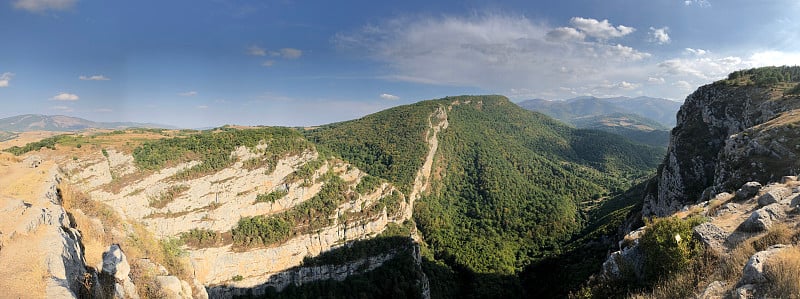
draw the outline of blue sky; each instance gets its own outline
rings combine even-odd
[[[0,2],[0,118],[27,113],[72,115],[99,121],[132,121],[164,123],[184,127],[205,127],[225,124],[302,126],[321,124],[356,118],[388,107],[451,95],[472,94],[503,94],[516,101],[533,98],[561,99],[584,95],[603,96],[655,96],[681,101],[695,88],[721,78],[734,70],[766,65],[800,65],[800,3],[794,0],[625,0],[523,1],[273,1],[182,0],[156,1],[13,0]]]

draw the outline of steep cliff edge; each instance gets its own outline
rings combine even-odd
[[[650,187],[644,202],[643,215],[666,216],[686,205],[697,202],[721,191],[730,191],[748,181],[763,181],[774,180],[787,173],[795,173],[799,168],[795,158],[800,150],[793,123],[800,107],[800,100],[795,91],[799,77],[790,75],[799,72],[797,67],[755,69],[733,73],[729,78],[702,87],[687,97],[677,116],[677,125],[672,131],[667,155]],[[783,81],[776,79],[779,74]]]

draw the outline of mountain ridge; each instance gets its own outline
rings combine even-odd
[[[25,114],[0,118],[0,131],[14,132],[41,131],[52,131],[69,132],[95,128],[96,129],[119,129],[135,127],[144,128],[153,128],[176,129],[177,127],[161,124],[128,122],[97,122],[76,117],[61,115]]]
[[[625,97],[602,98],[591,96],[583,96],[562,100],[549,100],[539,99],[527,100],[516,103],[525,109],[537,111],[541,112],[571,124],[573,119],[580,117],[603,115],[615,113],[630,113],[637,114],[643,117],[657,121],[666,127],[671,127],[675,125],[675,114],[682,103],[660,98],[655,98],[642,96],[633,98]]]

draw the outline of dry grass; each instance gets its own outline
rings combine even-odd
[[[792,244],[796,234],[796,232],[790,228],[787,224],[783,223],[777,223],[771,227],[767,233],[757,239],[752,241],[753,246],[756,251],[761,251],[766,250],[770,246],[778,244]]]
[[[1,297],[6,298],[45,298],[45,288],[47,279],[50,277],[41,250],[41,240],[46,238],[48,228],[40,226],[34,231],[27,235],[12,238],[0,252],[0,289],[3,292]]]
[[[734,198],[734,195],[730,194],[726,195],[728,196],[718,196],[708,202],[708,210],[706,214],[709,215],[715,215],[718,210],[720,207]]]
[[[770,281],[770,287],[767,296],[777,298],[800,298],[800,248],[796,247],[791,247],[780,252],[775,255],[765,267],[765,275]]]
[[[726,258],[722,259],[720,266],[720,271],[723,278],[731,285],[735,284],[739,280],[743,268],[752,255],[757,252],[753,247],[752,243],[748,240],[736,246],[729,254]]]

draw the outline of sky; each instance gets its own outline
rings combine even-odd
[[[430,99],[467,94],[502,94],[514,101],[537,98],[564,99],[580,96],[649,96],[681,101],[697,87],[725,77],[730,71],[768,65],[800,65],[800,2],[795,0],[693,0],[435,1],[346,1],[145,0],[134,1],[58,0],[0,0],[0,118],[29,113],[76,116],[98,121],[130,121],[159,123],[188,128],[220,126],[224,124],[306,126],[353,119],[390,107]]]

